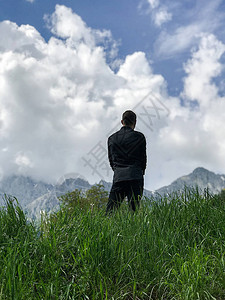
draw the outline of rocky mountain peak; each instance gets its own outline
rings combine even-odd
[[[198,167],[191,173],[187,175],[180,177],[174,181],[169,185],[161,188],[156,191],[161,194],[166,193],[171,193],[169,192],[177,191],[182,189],[186,186],[187,187],[194,187],[198,186],[199,190],[204,190],[205,188],[209,188],[210,192],[214,193],[218,193],[223,189],[225,188],[225,175],[219,175],[206,169],[202,167]]]
[[[210,173],[214,174],[214,173],[202,167],[196,167],[198,168],[194,169],[192,173],[197,175],[198,173],[200,175],[206,173]]]

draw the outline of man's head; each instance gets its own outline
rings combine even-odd
[[[121,122],[124,126],[128,126],[132,128],[133,129],[135,128],[136,122],[136,115],[133,111],[129,110],[128,110],[123,113]]]

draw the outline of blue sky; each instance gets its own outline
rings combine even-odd
[[[34,0],[0,0],[0,32],[1,76],[2,84],[0,94],[0,128],[2,135],[0,141],[2,152],[0,172],[2,176],[16,173],[33,176],[45,180],[55,180],[63,174],[80,173],[91,181],[97,181],[100,177],[110,181],[112,174],[94,170],[85,160],[91,161],[94,157],[90,150],[100,142],[104,144],[108,134],[115,124],[109,120],[119,119],[124,109],[136,107],[140,118],[139,129],[143,131],[148,140],[149,161],[145,187],[152,189],[168,184],[177,177],[190,172],[196,167],[203,166],[215,172],[225,173],[224,157],[225,145],[222,141],[225,133],[223,129],[225,81],[224,76],[225,48],[225,2],[220,0],[210,1],[113,0],[54,1]],[[143,121],[147,109],[154,109],[149,125]],[[150,91],[152,92],[151,106],[141,102]],[[159,116],[154,108],[156,101],[161,108]],[[27,125],[36,120],[36,125]],[[36,96],[32,98],[32,90]]]

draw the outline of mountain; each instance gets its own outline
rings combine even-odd
[[[60,183],[56,184],[52,190],[47,193],[43,194],[39,197],[35,199],[27,205],[26,205],[25,209],[27,210],[30,217],[34,218],[41,214],[41,212],[45,211],[47,213],[54,211],[55,211],[59,208],[60,202],[58,198],[59,197],[69,192],[71,192],[77,189],[85,191],[92,187],[91,186],[86,180],[85,180],[81,178],[68,178],[66,179]]]
[[[13,175],[2,179],[0,183],[0,194],[3,195],[5,194],[15,196],[18,200],[22,207],[25,207],[27,204],[41,196],[54,190],[54,185],[45,183],[41,181],[36,181],[29,177]]]
[[[39,215],[41,211],[50,212],[59,209],[59,202],[58,197],[79,188],[84,191],[88,190],[92,185],[88,183],[85,179],[78,176],[74,178],[68,178],[62,177],[56,185],[50,184],[40,181],[36,181],[29,177],[14,175],[3,179],[0,183],[0,197],[5,194],[15,196],[18,200],[20,204],[28,213],[29,217],[35,217]],[[151,197],[159,194],[161,195],[184,189],[185,186],[192,187],[198,186],[201,191],[208,187],[212,193],[218,193],[223,189],[225,189],[225,175],[220,175],[199,167],[189,174],[181,177],[172,182],[170,185],[160,188],[153,192],[145,189],[144,194],[145,197]],[[110,191],[112,183],[101,180],[99,183],[103,185],[106,191]],[[4,202],[0,200],[0,206]]]
[[[165,194],[180,190],[182,190],[185,186],[190,187],[194,187],[198,186],[199,189],[203,191],[205,188],[209,188],[209,191],[214,194],[218,193],[223,189],[225,188],[225,175],[222,175],[216,174],[204,168],[200,167],[197,167],[193,172],[188,175],[183,176],[177,179],[167,186],[165,186],[155,191],[156,192],[160,194]]]
[[[5,194],[16,197],[22,207],[27,211],[29,216],[32,217],[39,215],[41,211],[51,212],[59,207],[59,202],[58,197],[62,195],[72,191],[76,189],[81,189],[85,191],[91,187],[89,183],[83,179],[78,177],[74,178],[63,178],[55,185],[42,182],[43,181],[36,181],[29,177],[13,175],[3,179],[0,183],[0,205],[4,205],[3,199]]]

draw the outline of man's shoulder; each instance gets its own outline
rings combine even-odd
[[[117,131],[113,133],[107,138],[110,139],[112,138],[119,133],[121,131]]]
[[[145,139],[145,136],[142,132],[138,131],[134,131],[135,134],[141,138]]]
[[[120,130],[118,131],[117,131],[112,134],[108,137],[108,141],[113,140],[111,139],[115,138],[115,136],[119,134]]]
[[[145,139],[145,135],[141,132],[134,130],[130,131],[127,133],[130,134],[134,135],[139,136],[139,138]],[[117,131],[112,134],[108,137],[108,140],[110,140],[114,138],[118,135],[122,133],[123,133],[125,132],[121,132],[121,129]]]

